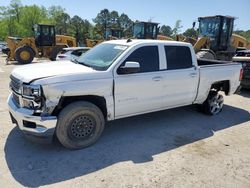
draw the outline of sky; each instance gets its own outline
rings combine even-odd
[[[133,21],[137,20],[144,21],[151,21],[160,23],[160,25],[167,25],[174,27],[176,21],[181,19],[182,31],[183,33],[187,28],[191,28],[194,21],[197,21],[197,18],[201,16],[224,15],[228,15],[236,17],[235,24],[235,30],[239,29],[244,30],[250,30],[250,0],[202,0],[158,0],[152,1],[154,0],[93,0],[89,1],[79,0],[21,0],[23,5],[33,5],[33,4],[45,6],[47,8],[53,5],[59,5],[64,8],[67,13],[71,16],[77,15],[92,22],[92,20],[102,9],[106,8],[111,11],[116,10],[119,14],[124,13],[128,15]],[[11,0],[0,0],[0,6],[8,6]]]

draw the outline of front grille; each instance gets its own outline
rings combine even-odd
[[[13,76],[11,74],[10,78],[11,80],[10,84],[10,88],[14,91],[18,93],[21,93],[21,81]]]
[[[13,93],[13,99],[17,106],[19,107],[20,105],[19,96],[17,94]]]

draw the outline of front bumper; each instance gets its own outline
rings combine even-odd
[[[13,97],[11,93],[8,98],[8,105],[10,114],[12,121],[12,123],[16,124],[19,128],[25,135],[28,138],[35,141],[40,142],[48,143],[52,141],[57,121],[57,117],[55,116],[48,116],[44,117],[40,116],[35,116],[33,115],[33,111],[25,108],[21,108],[17,106],[13,100]]]

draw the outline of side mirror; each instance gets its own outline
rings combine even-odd
[[[135,73],[139,72],[140,68],[140,64],[137,62],[127,61],[124,66],[121,66],[118,70],[118,74],[128,74]]]
[[[194,30],[196,23],[196,22],[193,22],[192,27]]]

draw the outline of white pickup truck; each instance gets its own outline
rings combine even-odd
[[[207,60],[197,60],[192,46],[187,43],[167,41],[147,40],[134,40],[128,39],[103,42],[87,52],[76,61],[70,61],[52,62],[29,65],[14,69],[11,75],[10,87],[12,91],[8,99],[8,105],[12,120],[27,137],[50,141],[56,136],[63,146],[72,149],[77,149],[86,147],[96,142],[102,133],[105,125],[105,121],[109,121],[130,116],[182,106],[194,104],[198,104],[205,113],[212,115],[217,114],[223,109],[223,97],[218,91],[224,91],[226,95],[234,94],[239,86],[242,73],[242,64]]]

